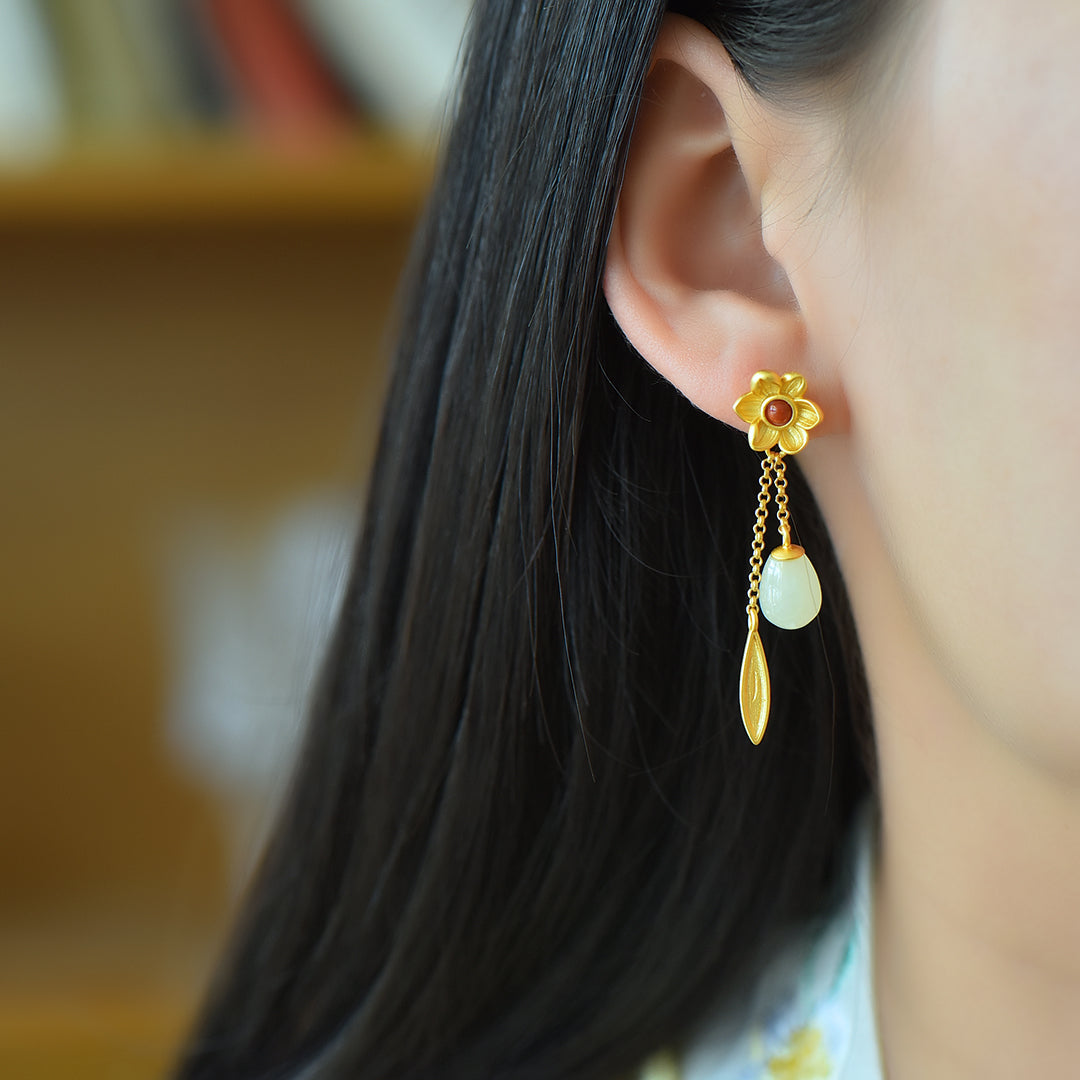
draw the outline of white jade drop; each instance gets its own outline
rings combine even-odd
[[[783,629],[800,629],[816,618],[821,606],[821,589],[817,574],[809,558],[802,552],[793,557],[777,557],[777,553],[784,549],[777,549],[769,557],[762,572],[759,595],[760,611],[771,623]]]

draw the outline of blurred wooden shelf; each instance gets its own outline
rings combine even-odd
[[[103,921],[82,913],[78,919],[62,918],[0,931],[0,1076],[28,1080],[154,1080],[165,1075],[192,1020],[211,970],[217,942],[213,936],[146,924]]]
[[[235,223],[407,223],[417,216],[432,178],[434,154],[383,135],[358,134],[326,143],[279,147],[236,135],[77,148],[39,164],[0,167],[0,227],[141,224],[153,225]]]

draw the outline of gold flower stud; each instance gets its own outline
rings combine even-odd
[[[759,371],[752,378],[750,392],[742,396],[733,407],[739,418],[750,425],[749,444],[753,450],[759,452],[767,451],[778,445],[787,454],[797,454],[806,444],[808,431],[821,422],[822,414],[819,406],[802,396],[806,390],[806,380],[801,374],[789,373],[780,376],[771,371]]]

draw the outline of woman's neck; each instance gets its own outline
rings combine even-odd
[[[966,709],[935,664],[902,597],[901,588],[840,440],[832,452],[821,456],[812,482],[834,535],[858,624],[871,688],[881,781],[882,836],[875,876],[875,986],[880,1036],[888,1080],[956,1080],[1075,1075],[1080,1061],[1080,823],[1080,782],[1066,780],[1021,757]]]
[[[881,767],[883,831],[875,885],[875,977],[881,1037],[890,1080],[1073,1075],[1080,1059],[1080,818],[1078,793],[1034,770],[963,713],[920,700],[912,681],[902,700],[878,703],[876,720]]]

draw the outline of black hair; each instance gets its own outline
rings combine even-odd
[[[600,290],[606,242],[664,0],[477,0],[443,159],[404,287],[393,375],[365,514],[339,619],[309,709],[305,738],[273,829],[238,911],[228,944],[175,1068],[176,1080],[484,1078],[515,1080],[622,1077],[744,988],[784,934],[831,909],[843,881],[842,840],[874,781],[868,697],[847,597],[825,527],[797,468],[789,469],[794,520],[819,569],[825,601],[816,629],[766,638],[775,693],[770,730],[759,748],[745,737],[737,700],[758,462],[742,435],[698,411],[651,370],[621,336]],[[673,6],[714,30],[753,89],[772,94],[841,75],[865,53],[882,0],[703,0]]]

